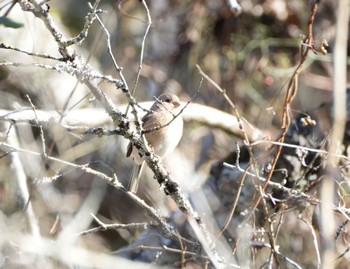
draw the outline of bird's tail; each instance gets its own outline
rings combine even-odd
[[[138,189],[140,177],[144,166],[145,162],[141,162],[143,163],[140,165],[134,164],[132,172],[132,174],[131,178],[129,182],[128,189],[131,192],[136,193]]]

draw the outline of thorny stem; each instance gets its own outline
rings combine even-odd
[[[311,13],[308,20],[307,31],[306,37],[303,42],[308,45],[301,44],[301,56],[300,61],[288,83],[287,90],[284,103],[282,119],[282,131],[280,136],[277,142],[283,143],[289,127],[290,125],[290,105],[297,93],[298,87],[298,78],[300,73],[307,58],[308,53],[313,44],[313,34],[312,32],[315,15],[317,11],[318,5],[318,1],[315,1],[312,5],[311,9]],[[271,165],[271,168],[266,178],[266,180],[260,190],[260,193],[263,193],[268,185],[271,179],[280,156],[283,147],[281,143],[276,149],[276,154]],[[269,238],[271,245],[271,254],[275,256],[276,262],[277,259],[272,231],[270,230],[269,234]],[[263,195],[259,195],[254,202],[250,212],[254,212],[257,207],[261,201],[264,197]],[[239,234],[234,245],[237,245],[240,238]],[[268,214],[266,206],[264,206],[264,212]]]

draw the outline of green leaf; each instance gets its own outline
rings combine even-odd
[[[13,20],[8,18],[9,17],[1,16],[0,19],[0,26],[1,24],[5,26],[5,27],[12,28],[20,28],[24,26],[24,24],[14,21]]]

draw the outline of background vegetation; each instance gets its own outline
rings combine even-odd
[[[0,173],[0,268],[70,268],[76,266],[84,268],[140,268],[140,264],[131,261],[145,262],[141,268],[163,266],[181,268],[231,267],[240,268],[349,268],[349,151],[350,131],[346,127],[344,136],[332,150],[333,81],[335,70],[332,61],[337,33],[337,1],[325,0],[319,1],[241,0],[236,9],[229,5],[236,1],[212,0],[100,1],[94,10],[85,0],[65,1],[24,1],[2,0],[0,4],[0,104],[1,144]],[[184,111],[185,127],[183,137],[177,149],[163,164],[181,188],[181,196],[164,194],[157,181],[162,180],[162,173],[154,175],[155,166],[145,172],[137,196],[125,191],[131,172],[132,160],[125,158],[126,145],[133,138],[125,127],[112,117],[110,102],[120,111],[125,112],[126,104],[132,104],[132,95],[143,106],[164,91],[176,93],[184,103],[191,101]],[[72,46],[64,47],[60,35],[53,37],[46,14],[50,15],[65,39],[77,37]],[[346,69],[350,63],[348,24],[340,34],[347,37]],[[178,198],[189,197],[192,207],[179,210]],[[244,125],[248,138],[231,126],[237,124],[237,117]],[[349,126],[349,97],[343,125]],[[321,194],[325,188],[331,196],[327,202]],[[26,5],[33,6],[37,13],[25,10]],[[294,74],[301,62],[300,74]],[[332,181],[331,188],[321,186]],[[209,108],[214,108],[225,113],[219,114]],[[312,40],[307,35],[311,25]],[[310,22],[312,11],[315,15],[314,21]],[[329,209],[325,218],[323,208]],[[273,145],[271,141],[285,143]]]

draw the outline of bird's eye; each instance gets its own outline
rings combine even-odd
[[[170,98],[167,98],[165,101],[165,102],[170,103],[171,102]]]

